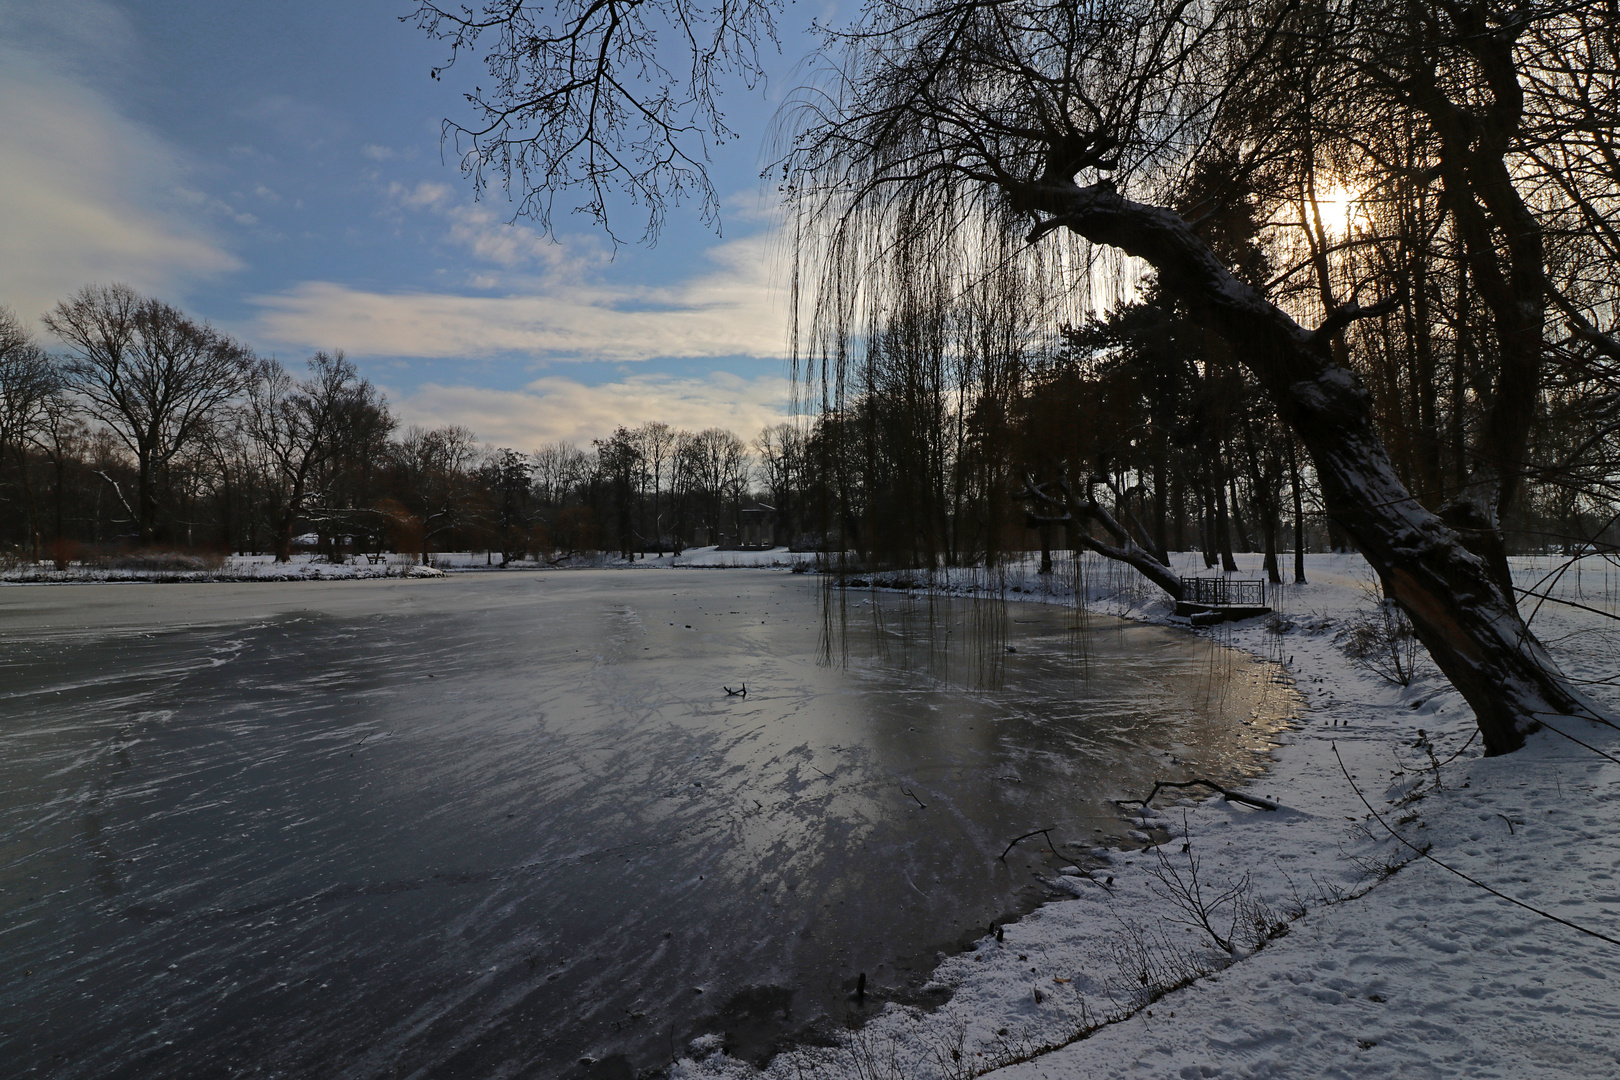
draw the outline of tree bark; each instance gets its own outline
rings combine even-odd
[[[1219,545],[1216,538],[1216,530],[1214,505],[1215,501],[1211,483],[1206,479],[1201,492],[1201,502],[1202,508],[1200,534],[1202,549],[1201,554],[1203,565],[1206,570],[1213,569],[1216,565],[1216,552]]]
[[[1213,491],[1215,503],[1215,515],[1214,519],[1215,539],[1218,546],[1222,571],[1227,573],[1236,572],[1238,568],[1234,557],[1231,536],[1231,526],[1226,495],[1226,483],[1223,477],[1218,474],[1213,485]]]
[[[1300,474],[1296,450],[1291,440],[1288,449],[1288,461],[1293,508],[1294,524],[1294,581],[1297,585],[1306,583],[1305,560],[1306,535]]]
[[[1474,709],[1488,754],[1511,752],[1539,727],[1543,716],[1597,713],[1572,686],[1523,622],[1511,593],[1504,593],[1490,567],[1439,517],[1422,506],[1401,484],[1373,423],[1368,394],[1354,373],[1334,362],[1329,345],[1334,335],[1355,318],[1379,311],[1350,304],[1335,310],[1316,331],[1306,330],[1254,288],[1233,277],[1189,224],[1171,211],[1125,199],[1109,181],[1084,187],[1068,182],[1030,185],[1018,192],[1028,209],[1050,215],[1030,235],[1032,241],[1052,228],[1066,227],[1094,242],[1115,247],[1156,267],[1161,285],[1231,344],[1312,456],[1329,514],[1353,539],[1409,617],[1432,658]]]
[[[1168,467],[1165,450],[1165,438],[1161,433],[1156,441],[1152,466],[1153,484],[1153,531],[1152,538],[1160,553],[1166,553],[1170,550],[1167,527],[1167,481]]]
[[[137,513],[137,526],[138,546],[145,547],[150,545],[154,538],[157,509],[155,486],[155,469],[149,458],[143,455],[139,463],[138,474]]]
[[[1279,525],[1278,518],[1273,505],[1268,503],[1265,507],[1262,521],[1264,537],[1264,567],[1270,584],[1282,584],[1278,560],[1278,540]]]

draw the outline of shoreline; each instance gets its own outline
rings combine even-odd
[[[1075,899],[1086,886],[1103,888],[1118,859],[1138,851],[1144,840],[1158,846],[1177,837],[1164,813],[1150,809],[1132,812],[1123,804],[1136,799],[1111,799],[1115,824],[1105,836],[1062,840],[1056,827],[1042,840],[1044,829],[1020,838],[1040,848],[1046,872],[1035,872],[1016,905],[994,918],[989,935],[971,928],[955,935],[943,935],[930,950],[939,958],[929,970],[935,974],[949,961],[966,958],[989,944],[998,928],[1007,936],[1020,923],[1050,906]],[[700,1033],[689,1043],[727,1065],[719,1075],[753,1077],[778,1075],[776,1058],[805,1052],[818,1057],[842,1035],[857,1034],[892,1007],[918,1015],[934,1016],[951,1010],[957,987],[932,976],[919,983],[903,986],[874,986],[862,1011],[849,1011],[841,1019],[830,1014],[809,1022],[775,1043],[764,1065],[759,1065],[758,1040],[713,1032]],[[1275,753],[1299,726],[1307,703],[1290,678],[1283,683],[1299,707],[1269,721],[1275,725],[1264,737],[1266,748],[1264,761],[1231,772],[1228,765],[1200,775],[1215,777],[1230,790],[1246,792],[1265,780],[1275,763]],[[851,592],[872,591],[916,599],[929,593],[928,585],[896,586],[893,573],[868,574],[865,580],[849,586]],[[1032,592],[1003,598],[1008,602],[1072,608],[1072,597]],[[979,585],[941,582],[933,590],[937,595],[962,599],[985,595]],[[1153,626],[1167,630],[1188,630],[1186,622],[1137,620],[1109,612],[1088,611],[1083,615]],[[1274,659],[1211,638],[1211,644],[1232,649],[1256,662],[1286,673],[1286,668]],[[642,1076],[687,1076],[674,1062],[671,1066]],[[857,1070],[855,1080],[870,1080],[868,1074]],[[1173,798],[1163,794],[1159,802],[1169,805]]]
[[[342,563],[333,563],[307,553],[296,555],[291,562],[277,564],[270,555],[225,555],[220,566],[211,568],[79,566],[61,571],[42,563],[0,570],[0,585],[123,584],[135,583],[186,584],[369,580],[409,577],[432,578],[465,573],[522,573],[601,569],[789,569],[813,564],[813,555],[806,559],[783,548],[754,551],[724,551],[714,548],[688,549],[693,555],[645,557],[630,562],[616,556],[606,556],[553,565],[528,559],[505,566],[477,562],[484,552],[437,552],[428,565],[421,564],[414,555],[389,554],[385,561],[374,564],[351,555]]]
[[[1610,883],[1620,859],[1620,769],[1544,734],[1519,753],[1489,760],[1479,756],[1472,712],[1431,666],[1401,688],[1350,662],[1338,641],[1363,606],[1364,563],[1354,556],[1316,556],[1306,568],[1313,585],[1283,587],[1275,617],[1192,631],[1288,667],[1306,704],[1299,727],[1283,734],[1268,769],[1251,788],[1284,805],[1273,815],[1211,798],[1172,800],[1140,820],[1164,825],[1174,841],[1113,857],[1111,888],[1076,875],[1076,899],[1054,901],[939,965],[933,978],[952,998],[934,1014],[892,1007],[837,1048],[787,1051],[760,1071],[696,1043],[670,1070],[672,1080],[868,1076],[875,1056],[895,1078],[993,1075],[1008,1078],[1260,1075],[1603,1076],[1620,1070],[1620,1053],[1608,1041],[1609,1020],[1620,997],[1592,949],[1608,949],[1476,891],[1404,849],[1367,815],[1362,796],[1392,825],[1510,895],[1550,893],[1566,911],[1620,937],[1620,891]],[[1185,882],[1191,856],[1210,892],[1245,883],[1244,902],[1287,930],[1224,955],[1174,907],[1177,870]],[[1092,611],[1173,626],[1168,604],[1106,566],[1079,577]],[[1537,629],[1572,675],[1603,679],[1616,674],[1608,639],[1578,655],[1569,648],[1606,627],[1562,608]],[[1601,816],[1570,823],[1539,802],[1572,785],[1577,772],[1603,801]],[[1606,603],[1613,608],[1616,574],[1605,570]],[[1133,966],[1151,977],[1144,989],[1124,976]],[[1538,560],[1520,558],[1515,573],[1535,574]],[[1613,749],[1612,731],[1581,734]],[[1053,602],[1068,597],[1024,594],[1017,599]]]

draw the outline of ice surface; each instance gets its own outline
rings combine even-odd
[[[821,1016],[938,999],[926,987],[943,951],[1062,889],[1102,887],[1058,873],[1104,836],[1124,836],[1106,798],[1137,793],[1159,775],[1249,775],[1291,693],[1246,655],[1173,631],[1075,615],[1066,609],[847,591],[824,609],[814,578],[766,571],[471,573],[443,580],[15,587],[0,592],[0,936],[1,1072],[59,1077],[209,1076],[251,1071],[298,1076],[604,1074],[666,1061],[690,1045],[762,1057],[773,1041]],[[1035,839],[996,859],[1011,836],[1049,825],[1061,857]],[[848,1001],[860,971],[870,980],[864,1003]]]

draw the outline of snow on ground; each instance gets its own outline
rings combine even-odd
[[[1174,839],[1158,848],[1101,854],[1080,849],[1062,882],[1076,899],[1050,904],[940,965],[934,979],[953,992],[948,1005],[932,1014],[894,1005],[837,1045],[779,1054],[764,1071],[767,1078],[913,1078],[991,1075],[1008,1080],[1109,1077],[1619,1077],[1620,948],[1514,907],[1413,854],[1370,817],[1356,790],[1409,842],[1502,893],[1620,940],[1620,765],[1549,732],[1536,736],[1524,751],[1494,760],[1480,757],[1471,711],[1425,660],[1410,686],[1399,687],[1348,661],[1343,646],[1350,625],[1375,609],[1371,575],[1359,557],[1311,556],[1307,584],[1272,595],[1279,616],[1201,631],[1287,665],[1310,708],[1274,753],[1275,765],[1252,789],[1285,806],[1274,814],[1211,798],[1174,804],[1167,794],[1139,824],[1167,827]],[[1597,614],[1547,603],[1534,623],[1569,672],[1613,712],[1620,634]],[[1558,580],[1536,585],[1559,560],[1521,558],[1514,569],[1521,585],[1614,613],[1620,570],[1595,558]],[[1092,610],[1169,623],[1168,607],[1125,572],[1088,561],[1078,576]],[[710,1043],[694,1044],[673,1070],[675,1080],[758,1075]],[[1234,958],[1189,925],[1192,860],[1215,933],[1234,939]],[[1608,755],[1620,756],[1615,730],[1565,719],[1561,728]],[[1014,570],[1007,586],[1045,596],[1037,575]],[[1235,913],[1266,932],[1231,930]]]
[[[307,554],[297,554],[287,563],[276,563],[270,555],[231,555],[212,561],[189,555],[159,555],[154,557],[111,561],[107,564],[77,563],[60,572],[47,564],[25,564],[0,571],[0,583],[13,584],[124,582],[175,582],[348,580],[390,577],[444,577],[443,570],[421,565],[410,555],[386,555],[374,562],[366,556],[351,556],[338,563]]]
[[[801,565],[809,569],[816,565],[815,553],[794,553],[786,546],[767,549],[739,550],[707,546],[686,549],[680,554],[649,555],[639,554],[632,560],[626,560],[616,554],[600,553],[570,557],[557,564],[545,564],[532,561],[516,562],[511,565],[517,569],[620,568],[645,569],[668,568],[765,568],[786,569]],[[482,570],[499,563],[500,556],[483,552],[440,553],[432,556],[433,565],[449,570]]]

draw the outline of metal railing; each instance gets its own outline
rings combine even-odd
[[[1184,577],[1181,581],[1183,588],[1183,601],[1214,606],[1265,606],[1266,582],[1262,579],[1248,579]]]

